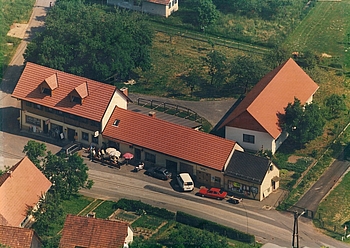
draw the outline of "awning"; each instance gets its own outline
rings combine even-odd
[[[280,181],[281,178],[277,176],[276,176],[271,179],[271,180],[276,182]]]

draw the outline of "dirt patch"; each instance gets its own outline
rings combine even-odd
[[[17,38],[23,39],[25,34],[28,27],[28,24],[25,24],[15,23],[11,25],[10,30],[7,34],[7,36],[9,36]]]
[[[291,163],[295,163],[299,160],[298,159],[303,158],[300,156],[292,155],[288,158],[288,162]]]

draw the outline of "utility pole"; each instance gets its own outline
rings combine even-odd
[[[298,225],[298,221],[299,217],[303,215],[306,211],[305,209],[303,212],[299,213],[296,210],[294,213],[294,220],[293,233],[292,244],[292,248],[299,248],[299,242]],[[295,244],[295,239],[296,241],[296,247]]]

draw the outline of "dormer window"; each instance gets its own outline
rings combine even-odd
[[[82,104],[82,99],[80,97],[72,96],[71,97],[71,101],[79,104]]]
[[[52,96],[51,95],[51,91],[52,93],[51,89],[43,87],[42,86],[41,91],[42,93],[48,95]]]
[[[74,89],[70,94],[71,103],[72,102],[74,102],[79,104],[83,104],[83,99],[85,99],[89,94],[88,90],[88,86],[87,82],[85,82],[74,88]]]

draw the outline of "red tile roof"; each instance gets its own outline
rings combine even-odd
[[[106,138],[131,144],[148,149],[194,163],[198,164],[221,171],[233,150],[236,143],[234,141],[226,139],[172,123],[142,114],[126,110],[116,107],[107,124],[102,134]],[[116,119],[120,120],[118,126],[114,126],[113,123]]]
[[[298,98],[303,105],[318,89],[318,86],[297,64],[294,60],[290,58],[284,63],[263,77],[251,91],[247,95],[242,101],[222,123],[219,128],[226,126],[229,126],[269,133],[272,137],[276,139],[282,131],[279,126],[279,121],[278,114],[284,114],[284,108],[290,103],[294,102],[294,97]]]
[[[28,206],[35,206],[39,200],[42,194],[46,193],[51,186],[51,183],[31,161],[26,157],[25,157],[10,169],[11,173],[6,173],[0,176],[0,224],[14,226],[18,227],[27,215]]]
[[[0,225],[0,244],[7,246],[5,247],[18,248],[31,248],[32,240],[34,239],[39,240],[38,236],[35,234],[34,230],[29,229],[25,228],[6,226]]]
[[[84,217],[71,215],[67,215],[64,225],[60,242],[59,247],[64,248],[86,247],[87,248],[106,248],[115,247],[117,248],[122,247],[128,234],[128,223],[117,221],[112,221],[108,220]]]
[[[102,83],[78,76],[53,69],[29,62],[27,62],[23,72],[12,95],[14,97],[18,99],[24,100],[65,112],[100,122],[115,91],[117,90],[115,86]],[[81,88],[86,82],[89,95],[84,100],[82,104],[71,102],[69,95],[76,87]],[[48,80],[52,86],[51,78],[57,75],[58,87],[52,91],[52,96],[46,95],[40,92],[39,85],[46,80]],[[87,92],[79,90],[79,93],[85,95]]]
[[[171,0],[147,0],[147,2],[156,3],[154,4],[168,5],[170,1]]]

